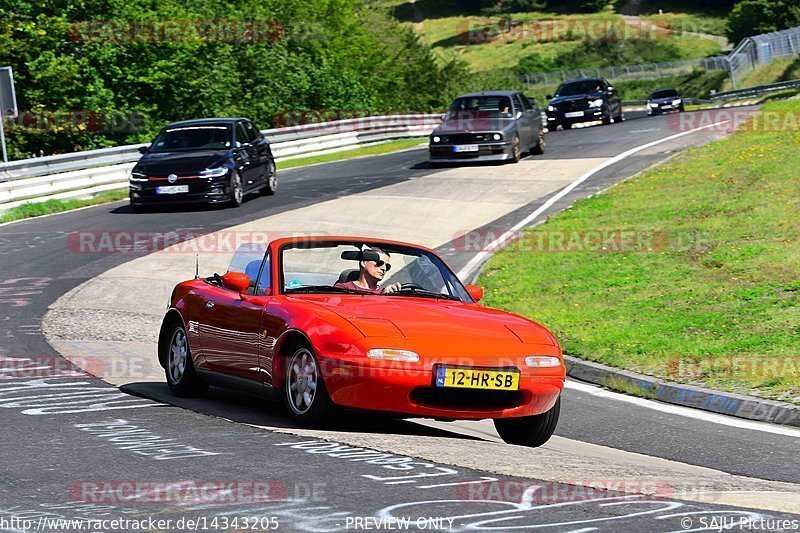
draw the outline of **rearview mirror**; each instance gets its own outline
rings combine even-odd
[[[144,145],[146,146],[141,146],[138,148],[138,152],[142,154],[148,153],[149,145]]]
[[[475,302],[480,301],[483,297],[483,289],[476,285],[467,285],[466,287],[467,291]]]
[[[546,97],[548,100],[553,99],[553,95],[551,94],[547,94]]]
[[[247,291],[250,285],[250,279],[246,274],[238,272],[228,272],[222,276],[222,283],[225,288],[241,294]]]

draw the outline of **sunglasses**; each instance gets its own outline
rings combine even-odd
[[[378,261],[374,261],[374,263],[376,267],[380,267],[385,265],[385,269],[387,272],[392,269],[391,268],[391,264],[383,261],[384,260],[376,260]]]

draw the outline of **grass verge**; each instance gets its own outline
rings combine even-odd
[[[42,202],[31,203],[27,203],[11,209],[0,214],[0,223],[4,223],[29,218],[67,211],[89,206],[111,202],[124,199],[128,197],[128,187],[116,189],[99,193],[88,198],[64,200],[57,200],[53,199]]]
[[[27,203],[11,209],[0,214],[0,223],[4,223],[29,218],[67,211],[89,206],[111,202],[128,198],[128,188],[122,188],[96,194],[90,198],[67,200],[48,200],[44,202],[32,203]],[[345,160],[363,156],[378,155],[409,148],[418,145],[424,141],[420,137],[411,139],[401,139],[353,150],[290,160],[278,163],[279,170],[326,162]]]
[[[800,206],[800,185],[795,174],[800,165],[800,101],[782,101],[765,104],[771,128],[783,126],[790,131],[757,131],[745,128],[726,140],[691,150],[600,195],[582,201],[522,236],[518,244],[499,252],[485,267],[478,282],[485,287],[486,304],[522,314],[549,326],[562,342],[565,353],[670,380],[800,403],[800,240],[797,213]],[[623,230],[632,232],[634,245],[619,252],[624,241]],[[611,238],[597,245],[597,236]]]

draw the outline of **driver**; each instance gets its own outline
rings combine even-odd
[[[373,247],[367,250],[377,253],[380,259],[376,261],[370,261],[364,260],[359,262],[360,270],[358,280],[347,282],[337,282],[334,286],[354,290],[378,294],[390,294],[401,289],[401,283],[396,283],[385,286],[379,286],[378,282],[382,280],[391,268],[390,259],[390,255],[386,252],[378,248]]]

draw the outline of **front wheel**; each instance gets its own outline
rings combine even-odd
[[[208,384],[200,380],[196,373],[192,359],[185,327],[181,324],[176,322],[173,326],[169,335],[169,343],[165,348],[167,352],[165,373],[170,390],[176,397],[191,397],[203,394],[208,389]]]
[[[267,166],[267,183],[261,190],[261,194],[268,196],[274,195],[276,193],[278,185],[277,178],[277,173],[275,161],[271,158]]]
[[[532,150],[532,153],[536,155],[540,155],[544,154],[545,148],[545,138],[543,129],[540,129],[539,131],[537,143]]]
[[[539,447],[546,443],[554,433],[560,413],[560,396],[553,407],[547,412],[537,415],[517,418],[499,419],[494,420],[495,428],[505,443],[533,447]]]
[[[284,403],[291,417],[301,424],[309,426],[319,425],[334,409],[334,405],[327,392],[313,351],[309,346],[299,345],[292,351],[286,368],[284,386]]]
[[[244,192],[241,175],[238,171],[234,171],[231,177],[229,200],[229,204],[233,207],[239,207],[243,204]]]
[[[522,157],[522,153],[521,142],[518,134],[516,134],[513,141],[512,148],[512,152],[510,160],[511,162],[516,164],[520,161]]]
[[[603,125],[608,125],[612,124],[613,120],[610,110],[606,110],[602,115],[602,121]]]

